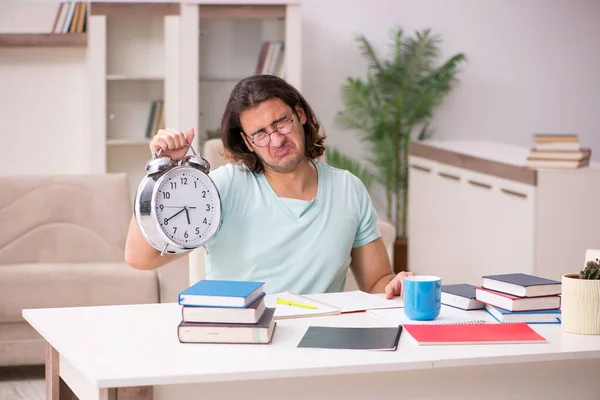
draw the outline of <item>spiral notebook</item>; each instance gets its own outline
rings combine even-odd
[[[488,323],[483,320],[471,321],[443,323],[433,323],[403,324],[404,331],[419,345],[454,345],[477,344],[504,344],[527,343],[546,343],[546,339],[540,335],[525,323]]]

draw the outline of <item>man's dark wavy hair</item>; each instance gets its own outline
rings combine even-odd
[[[303,126],[305,135],[305,155],[310,159],[315,160],[322,156],[325,150],[324,143],[326,136],[320,132],[320,126],[312,109],[299,91],[283,79],[273,75],[253,75],[240,81],[234,88],[229,98],[221,123],[221,136],[225,151],[225,157],[234,163],[242,163],[251,171],[258,173],[264,172],[264,167],[256,154],[248,150],[241,135],[242,129],[239,116],[242,112],[269,99],[278,98],[288,105],[296,115],[296,106],[302,108],[306,115],[306,122]]]

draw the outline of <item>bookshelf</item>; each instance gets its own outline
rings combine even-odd
[[[2,33],[0,36],[0,47],[85,47],[87,44],[87,34],[85,33],[68,34],[52,33]]]
[[[198,89],[198,145],[201,150],[203,143],[212,134],[217,136],[221,118],[228,96],[239,80],[255,73],[263,43],[271,41],[284,43],[283,57],[284,61],[283,70],[277,73],[300,90],[300,48],[301,44],[300,27],[300,2],[296,1],[285,2],[255,1],[223,4],[207,1],[198,5],[199,30]]]
[[[88,53],[87,61],[89,94],[90,163],[94,172],[124,172],[128,174],[131,198],[144,174],[144,166],[151,156],[148,148],[150,140],[146,135],[152,100],[162,99],[164,106],[164,127],[173,127],[184,130],[191,126],[196,128],[195,149],[200,152],[209,132],[218,129],[227,98],[237,81],[255,73],[262,43],[266,41],[280,41],[285,43],[285,64],[283,77],[300,90],[301,28],[300,0],[273,1],[269,0],[186,1],[176,3],[90,2],[87,39]]]
[[[171,124],[176,126],[174,107],[179,103],[177,99],[177,53],[180,35],[180,6],[175,3],[117,3],[93,2],[90,6],[88,59],[90,94],[90,121],[92,153],[94,170],[100,173],[125,172],[128,176],[132,201],[137,187],[145,173],[144,166],[151,156],[149,151],[152,101],[162,101],[164,119],[161,127]]]

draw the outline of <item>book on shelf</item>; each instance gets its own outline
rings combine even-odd
[[[474,323],[442,324],[403,324],[404,330],[412,339],[417,345],[455,345],[478,344],[503,344],[526,343],[545,343],[546,339],[540,335],[525,323],[500,324],[494,323],[472,322]]]
[[[545,278],[522,273],[507,273],[505,274],[487,275],[482,277],[483,281],[482,288],[514,295],[524,297],[549,296],[561,294],[561,282]]]
[[[485,309],[496,321],[503,323],[508,323],[521,322],[531,324],[560,324],[561,310],[557,308],[556,309],[524,311],[508,311],[498,307],[488,304],[486,304]]]
[[[557,295],[532,297],[523,297],[488,289],[481,287],[477,287],[476,292],[476,299],[480,302],[498,307],[508,311],[528,311],[554,309],[559,308],[561,303],[561,297]]]
[[[145,134],[146,138],[152,138],[159,130],[164,128],[164,101],[161,99],[156,99],[151,102],[150,112],[148,117],[146,130]]]
[[[273,317],[275,309],[271,308],[267,308],[258,321],[254,324],[240,323],[220,323],[198,322],[189,322],[181,321],[177,329],[178,340],[182,343],[233,343],[256,344],[267,344],[271,342],[276,326],[276,322]]]
[[[281,77],[283,76],[285,53],[285,43],[282,41],[263,41],[259,53],[259,55],[255,71],[255,74],[272,74]]]
[[[486,305],[476,299],[476,286],[469,284],[455,284],[451,285],[442,285],[441,292],[441,303],[445,305],[465,310],[470,310],[483,309]]]
[[[241,281],[225,280],[217,280],[203,279],[179,293],[178,303],[183,306],[201,306],[224,307],[232,307],[245,308],[255,300],[264,294],[264,282]]]
[[[88,2],[72,1],[66,1],[59,3],[57,11],[51,31],[51,33],[82,33],[87,31],[87,22]]]

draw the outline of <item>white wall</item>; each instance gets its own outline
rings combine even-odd
[[[86,110],[86,47],[52,48],[0,48],[0,139],[2,143],[3,163],[0,174],[5,175],[16,173],[63,173],[80,172],[87,166],[86,127],[84,123]],[[26,2],[1,2],[0,7],[0,33],[45,33],[51,30],[58,3],[37,2],[35,14]]]
[[[364,76],[367,67],[354,39],[354,34],[364,34],[383,55],[387,51],[392,27],[399,23],[407,33],[430,27],[443,37],[443,57],[464,51],[469,59],[460,76],[462,81],[458,88],[451,94],[437,114],[434,127],[439,139],[483,138],[530,146],[532,132],[574,132],[579,134],[582,144],[594,148],[593,158],[600,160],[600,0],[387,0],[303,0],[303,91],[327,130],[330,143],[355,156],[364,155],[354,133],[343,131],[332,123],[336,112],[341,109],[340,88],[346,76]]]
[[[600,80],[597,76],[600,68],[600,0],[371,0],[303,0],[303,91],[326,128],[330,143],[355,156],[364,155],[354,133],[343,131],[333,124],[335,114],[341,107],[339,91],[345,76],[363,76],[367,68],[354,39],[355,34],[365,34],[380,52],[387,50],[392,27],[398,23],[408,32],[429,27],[442,35],[444,57],[462,51],[470,58],[463,70],[459,87],[449,96],[437,115],[434,126],[438,138],[487,138],[529,146],[531,132],[540,131],[577,132],[584,145],[597,149],[593,158],[600,159],[600,136],[596,132],[600,124]],[[45,165],[45,172],[85,172],[89,164],[86,160],[85,125],[85,48],[53,49],[34,48],[16,49],[0,48],[0,140],[12,149],[3,151],[7,167],[0,169],[0,174],[41,170],[24,162],[29,154],[35,155],[38,165]],[[38,1],[37,14],[26,13],[19,2],[0,2],[0,32],[29,32],[50,30],[56,5]]]

